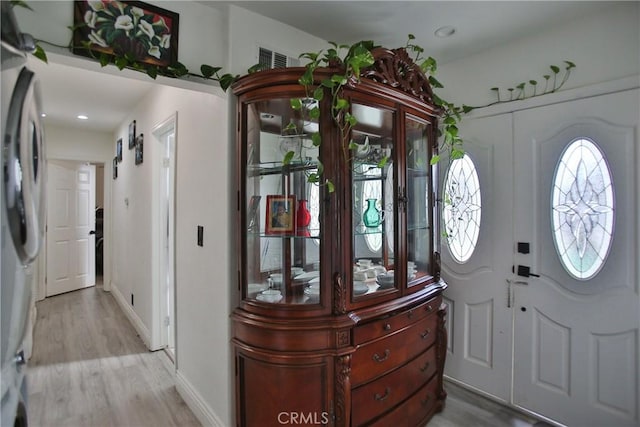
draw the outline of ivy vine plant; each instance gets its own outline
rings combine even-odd
[[[301,53],[300,58],[308,60],[303,74],[298,81],[305,90],[305,98],[295,98],[290,101],[292,109],[300,111],[305,120],[318,119],[320,115],[319,102],[323,100],[327,89],[331,98],[331,117],[340,132],[341,138],[341,148],[345,161],[350,161],[350,154],[359,147],[350,137],[351,131],[357,123],[357,119],[350,113],[350,103],[344,96],[344,88],[351,81],[359,81],[361,72],[374,64],[373,50],[376,46],[373,41],[361,41],[349,46],[329,41],[331,47],[325,51]],[[439,129],[443,149],[447,150],[452,160],[463,156],[462,140],[458,133],[458,124],[466,107],[458,107],[434,94],[434,103],[443,111]],[[423,58],[424,49],[414,43],[415,37],[410,33],[404,49],[415,55],[412,59],[425,74],[433,88],[443,88],[442,84],[434,77],[437,67],[436,60],[431,57]],[[330,67],[338,71],[316,85],[314,74],[318,67]],[[308,182],[320,183],[323,169],[322,164],[318,158],[318,171],[308,175]],[[322,143],[319,131],[311,134],[312,145],[318,146]],[[295,153],[291,151],[284,156],[283,163],[288,164],[293,160]],[[380,159],[376,166],[383,168],[390,159],[386,156]],[[329,192],[334,192],[334,187],[330,180],[325,179],[323,185],[327,186]],[[440,155],[434,155],[431,160],[431,164],[438,163]],[[291,122],[284,131],[295,130],[295,124]]]
[[[465,105],[465,113],[472,110],[515,101],[527,99],[555,92],[561,89],[571,75],[571,71],[576,68],[576,64],[572,61],[564,60],[564,69],[556,65],[549,65],[551,72],[543,75],[544,85],[539,91],[538,81],[531,79],[526,82],[522,82],[507,89],[508,97],[501,97],[500,87],[492,87],[491,90],[496,96],[496,100],[485,105],[470,107]]]
[[[218,82],[224,92],[241,76],[228,73],[221,73],[222,67],[216,67],[206,64],[201,65],[200,74],[192,72],[183,64],[178,61],[168,66],[163,67],[139,63],[131,53],[115,53],[111,54],[103,53],[96,54],[91,48],[92,41],[84,41],[78,46],[73,44],[73,32],[78,29],[88,24],[84,23],[67,27],[71,32],[71,37],[68,45],[61,45],[49,42],[45,40],[35,39],[35,51],[31,53],[37,58],[48,64],[48,59],[45,51],[42,47],[42,44],[72,51],[86,50],[88,55],[100,63],[102,67],[113,64],[120,70],[129,69],[145,73],[155,81],[158,75],[173,78],[178,78],[189,76]],[[11,0],[11,6],[24,8],[33,11],[30,5],[24,0]],[[260,63],[248,68],[248,74],[258,71],[264,67]]]

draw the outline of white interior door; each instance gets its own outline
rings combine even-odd
[[[448,308],[449,350],[444,370],[447,376],[505,401],[510,401],[511,379],[511,361],[512,311],[507,304],[507,281],[511,272],[513,247],[512,208],[513,183],[512,176],[512,140],[511,114],[479,119],[464,119],[460,133],[465,136],[465,148],[468,158],[466,167],[460,167],[463,161],[457,159],[449,168],[444,160],[440,169],[443,176],[440,180],[443,186],[443,231],[447,233],[442,245],[442,274],[449,286],[444,295]],[[469,161],[475,166],[478,178],[474,178]]]
[[[640,388],[640,305],[638,273],[638,169],[640,149],[638,131],[640,94],[637,89],[518,112],[514,114],[515,144],[515,241],[531,242],[531,253],[517,255],[517,264],[527,266],[540,277],[518,278],[524,283],[514,286],[514,404],[538,413],[570,426],[639,426]],[[607,162],[595,167],[589,163],[598,157],[586,152],[570,160],[562,155],[571,142],[585,137],[597,146]],[[558,191],[560,198],[554,202],[558,220],[552,219],[552,195],[556,166],[564,174],[570,186]],[[602,171],[611,172],[613,210],[603,198],[608,190]],[[611,246],[600,247],[607,244],[607,229],[613,227]],[[554,241],[553,229],[564,229]],[[562,166],[557,166],[561,157],[565,160]]]
[[[95,235],[91,233],[95,226],[95,166],[82,163],[50,160],[48,166],[47,231],[47,264],[46,297],[95,285]]]

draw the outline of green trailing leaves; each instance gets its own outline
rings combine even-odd
[[[204,78],[210,78],[220,71],[222,67],[213,67],[209,65],[203,64],[201,67],[201,74],[202,74]]]
[[[285,155],[282,162],[284,166],[285,165],[289,165],[291,162],[295,154],[296,153],[292,151],[288,151]]]
[[[549,68],[553,74],[545,74],[542,76],[544,80],[544,88],[539,91],[537,80],[531,79],[526,82],[520,83],[513,88],[508,88],[509,95],[509,99],[501,99],[500,94],[500,90],[497,86],[490,89],[496,96],[496,101],[480,106],[470,107],[473,109],[482,108],[493,105],[503,103],[529,98],[555,92],[561,88],[566,82],[570,75],[572,69],[577,65],[571,61],[565,60],[564,73],[559,81],[558,78],[562,71],[560,67],[556,65],[550,65]]]
[[[23,0],[11,0],[11,6],[14,7],[20,7],[25,8],[32,11],[34,10]]]
[[[46,53],[42,47],[38,44],[36,44],[36,48],[34,52],[33,53],[34,56],[39,59],[46,63],[48,63],[48,59]]]

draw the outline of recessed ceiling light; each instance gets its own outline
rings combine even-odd
[[[88,116],[84,115],[80,114],[82,115],[78,115],[77,118],[81,120],[88,120]]]
[[[447,25],[442,27],[438,28],[434,33],[437,37],[444,38],[452,36],[456,31],[456,29],[452,26]]]

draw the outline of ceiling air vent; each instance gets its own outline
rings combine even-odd
[[[267,68],[280,68],[300,66],[299,60],[295,58],[289,57],[283,54],[261,47],[259,49],[259,56],[258,60],[259,64]]]

